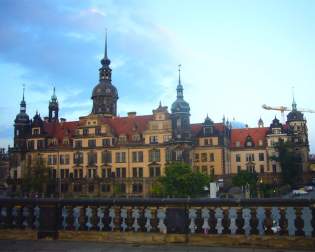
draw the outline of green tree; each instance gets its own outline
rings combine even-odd
[[[157,196],[185,197],[189,196],[190,197],[196,197],[202,195],[204,192],[204,187],[209,185],[209,183],[214,179],[210,177],[199,172],[193,172],[190,166],[186,163],[176,162],[177,163],[172,163],[166,166],[165,176],[160,177],[153,187],[152,193]]]
[[[49,183],[51,183],[49,175],[49,169],[46,165],[45,161],[42,157],[38,156],[31,165],[26,166],[24,170],[22,180],[22,185],[21,183],[23,193],[27,192],[28,193],[32,192],[36,193],[40,193],[44,192],[45,186]]]
[[[295,151],[295,147],[293,143],[289,142],[279,141],[276,145],[275,147],[278,155],[271,157],[272,160],[279,162],[281,169],[281,174],[283,183],[286,184],[293,185],[300,182],[302,177],[302,169],[301,158],[299,154]]]
[[[257,184],[258,178],[257,173],[248,171],[240,171],[239,173],[232,178],[232,183],[234,186],[243,187],[249,186],[251,196],[255,196],[257,192]]]

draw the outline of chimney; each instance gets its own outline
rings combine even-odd
[[[131,118],[135,117],[136,116],[136,112],[128,112],[128,117]]]
[[[49,117],[45,116],[47,117],[44,117],[44,121],[47,122],[49,121]]]

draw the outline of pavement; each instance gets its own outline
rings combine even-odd
[[[179,252],[225,252],[296,252],[301,252],[306,250],[294,250],[272,249],[246,248],[237,248],[215,247],[210,247],[175,245],[164,245],[160,246],[150,245],[112,244],[99,242],[69,241],[40,240],[34,241],[22,241],[4,240],[0,240],[0,251],[9,252],[23,252],[27,251],[38,252],[51,252],[55,251],[62,252],[81,252],[85,251],[92,252],[120,252],[124,251],[133,252],[145,252],[143,251],[166,252],[170,251]]]

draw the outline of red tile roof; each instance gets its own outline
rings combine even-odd
[[[70,139],[72,138],[75,133],[76,128],[79,126],[79,122],[77,121],[70,121],[68,122],[58,122],[60,123],[54,122],[44,122],[44,130],[47,134],[49,137],[53,137],[57,138],[59,143],[62,143],[63,139],[67,137]]]
[[[264,145],[265,143],[266,135],[269,128],[268,127],[265,127],[261,128],[250,128],[232,129],[231,132],[231,140],[230,147],[233,148],[244,148],[245,143],[247,136],[251,136],[256,147],[260,146],[259,145],[259,141],[262,140]],[[240,146],[238,147],[236,146],[236,142],[238,141],[240,142]]]
[[[113,133],[117,135],[117,136],[122,135],[126,135],[129,137],[134,134],[137,133],[143,133],[148,127],[148,125],[149,121],[153,120],[153,115],[145,115],[141,116],[121,117],[106,118],[106,117],[103,118],[103,122],[109,125],[113,131]]]

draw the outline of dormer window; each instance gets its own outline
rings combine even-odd
[[[126,143],[127,139],[125,135],[121,135],[120,137],[119,135],[119,143],[122,144]]]
[[[35,137],[36,136],[40,134],[40,129],[38,128],[34,128],[32,133]]]
[[[245,144],[246,147],[253,147],[254,145],[253,140],[251,136],[247,136]]]
[[[150,142],[150,144],[157,144],[158,142],[158,136],[150,136],[150,140],[149,138]]]
[[[136,134],[132,136],[132,141],[136,142],[140,141],[140,135],[138,134]]]

